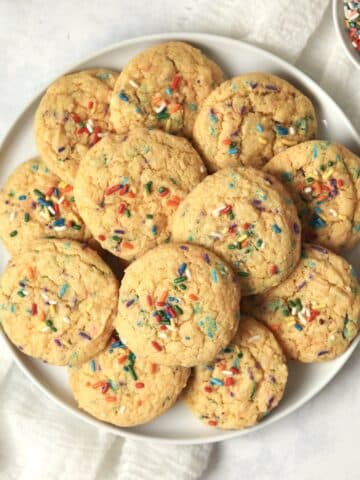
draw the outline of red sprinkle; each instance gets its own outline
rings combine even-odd
[[[53,194],[54,188],[55,187],[52,187],[44,194],[49,197]]]
[[[162,349],[161,345],[159,345],[156,341],[152,341],[151,343],[155,350],[160,351],[158,352],[162,351]]]
[[[139,389],[144,388],[144,386],[145,386],[143,382],[137,382],[135,385],[135,387]]]
[[[162,197],[164,197],[168,195],[169,194],[169,190],[168,188],[164,188],[164,190],[160,193],[158,194]]]
[[[107,392],[109,389],[109,383],[105,383],[104,385],[103,383],[101,390],[103,394],[107,393]]]
[[[126,209],[126,205],[125,203],[121,203],[118,208],[118,212],[119,214],[123,214],[124,213]]]
[[[101,241],[105,241],[106,240],[106,236],[104,234],[100,234],[98,237],[99,240]]]
[[[167,311],[170,315],[172,318],[176,318],[176,316],[177,316],[175,311],[174,310],[170,305],[168,308],[167,306]]]
[[[94,101],[89,101],[88,103],[88,107],[89,109],[93,108],[94,103],[92,102]]]
[[[37,314],[37,304],[34,303],[32,304],[31,313],[33,316]]]
[[[59,215],[60,211],[59,206],[58,204],[53,204],[53,208],[55,212],[56,215]]]
[[[250,225],[251,224],[246,223],[242,225],[242,229],[247,230],[249,229]]]
[[[233,367],[231,367],[230,370],[235,376],[237,373],[238,375],[239,371],[237,368]]]
[[[165,325],[160,325],[160,330],[167,330],[167,326]],[[161,317],[160,320],[161,322]]]
[[[119,190],[120,190],[121,186],[117,184],[118,185],[113,185],[113,186],[108,188],[105,192],[106,195],[110,195],[114,193]]]
[[[87,128],[86,127],[82,127],[77,130],[77,134],[80,135],[85,133],[89,133]]]
[[[121,364],[122,364],[127,360],[128,356],[129,355],[122,355],[122,356],[118,358],[118,363]]]
[[[234,379],[231,377],[227,377],[224,382],[224,385],[227,386],[232,386],[234,383]]]
[[[345,182],[341,179],[338,179],[337,182],[337,184],[339,188],[343,187],[344,183]]]
[[[72,113],[71,116],[74,122],[78,123],[82,121],[81,120],[80,116],[75,113]]]
[[[181,80],[181,76],[177,75],[175,75],[173,79],[171,84],[171,88],[174,90],[177,88]]]
[[[93,130],[93,132],[95,135],[99,135],[97,134],[101,133],[101,127],[99,126],[95,126]]]
[[[120,189],[119,194],[122,195],[126,194],[128,192],[129,188],[129,187],[127,184],[120,187]]]
[[[278,273],[278,267],[276,265],[272,265],[270,268],[270,271],[271,275],[274,275]]]
[[[221,215],[228,213],[232,210],[232,207],[229,205],[227,205],[227,206],[223,208],[220,212]]]
[[[153,301],[151,296],[149,295],[147,295],[146,299],[148,306],[152,306],[153,305]]]
[[[210,393],[212,392],[212,388],[209,386],[205,386],[204,389],[205,392]]]
[[[132,249],[134,248],[133,244],[132,244],[128,242],[122,242],[123,249],[124,248],[128,249]]]
[[[66,226],[69,228],[71,228],[73,225],[73,221],[71,220],[69,220],[66,222]]]
[[[311,309],[310,311],[310,315],[309,320],[310,322],[314,320],[320,313],[321,312]]]
[[[208,425],[211,426],[216,426],[217,425],[217,421],[211,420],[209,422],[208,420]]]
[[[178,206],[181,200],[180,199],[178,196],[173,196],[167,203],[168,206]]]

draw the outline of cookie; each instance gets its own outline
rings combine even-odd
[[[302,223],[304,238],[309,241],[313,241],[326,247],[337,250],[347,246],[348,239],[354,237],[354,214],[360,207],[353,179],[347,167],[347,157],[356,156],[340,145],[315,140],[303,143],[290,148],[278,154],[267,163],[264,170],[272,174],[282,181],[291,194],[297,207],[300,219]],[[356,164],[360,168],[360,159],[357,158]]]
[[[209,59],[199,50],[186,43],[178,42],[171,42],[163,44],[156,45],[142,52],[136,56],[125,66],[116,83],[111,101],[111,120],[117,133],[123,133],[137,126],[142,126],[161,129],[173,134],[178,134],[191,138],[194,121],[198,110],[211,91],[224,80],[223,72],[213,61]]]
[[[288,373],[285,356],[271,332],[264,326],[252,317],[242,316],[238,331],[231,344],[221,351],[212,363],[195,367],[187,389],[185,393],[185,401],[195,415],[208,425],[226,429],[241,429],[254,425],[277,406],[283,395],[287,380]]]
[[[71,389],[80,408],[95,417],[103,421],[120,426],[132,426],[142,424],[150,421],[163,413],[173,405],[187,382],[190,372],[188,368],[178,367],[160,366],[143,358],[139,358],[125,346],[116,334],[107,349],[80,366],[69,369],[69,377]]]
[[[317,125],[314,108],[310,100],[298,90],[283,79],[267,73],[250,73],[236,77],[224,82],[210,94],[200,109],[194,125],[193,136],[194,141],[208,168],[212,172],[227,166],[243,165],[261,168],[271,157],[290,146],[306,141],[315,137]]]
[[[105,69],[94,69],[64,76],[55,81],[48,89],[42,98],[35,115],[35,138],[38,151],[51,170],[68,183],[73,183],[75,178],[80,161],[91,147],[110,129],[109,120],[109,106],[112,92],[118,73]]]
[[[125,136],[109,135],[91,149],[81,163],[75,186],[75,197],[81,214],[89,228],[102,247],[117,256],[130,261],[159,244],[169,241],[169,223],[178,206],[187,193],[205,177],[206,169],[197,153],[186,139],[172,136],[161,131],[137,128]]]
[[[34,240],[44,238],[66,238],[81,241],[89,241],[91,237],[90,231],[86,227],[77,210],[74,197],[73,186],[62,181],[56,174],[52,173],[40,158],[34,158],[19,165],[7,180],[0,193],[0,235],[8,250],[14,255],[22,249],[30,249]]]
[[[32,249],[18,255],[9,262],[0,280],[0,321],[7,336],[24,353],[55,365],[80,364],[104,348],[111,334],[118,298],[118,284],[110,269],[95,252],[76,242],[65,240],[39,240],[33,244]]]
[[[284,187],[275,178],[268,174],[249,167],[230,167],[221,170],[203,180],[186,198],[179,207],[171,225],[172,237],[174,241],[184,241],[201,245],[214,252],[230,264],[240,278],[243,296],[262,292],[282,282],[290,273],[296,265],[300,255],[300,226],[295,207]]]
[[[137,355],[145,357],[150,361],[164,365],[178,365],[189,367],[211,361],[217,353],[230,342],[236,331],[238,323],[240,288],[229,267],[216,256],[201,247],[186,245],[169,244],[160,246],[148,252],[129,266],[125,271],[121,286],[118,311],[115,327],[128,346]]]
[[[359,292],[359,286],[354,271],[345,259],[320,246],[313,244],[308,244],[304,246],[301,260],[292,274],[280,285],[262,295],[247,298],[241,308],[248,313],[263,321],[273,332],[284,350],[289,357],[304,362],[318,362],[333,359],[340,355],[347,349],[359,330],[360,299]]]

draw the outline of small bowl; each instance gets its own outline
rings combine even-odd
[[[355,49],[351,43],[351,40],[346,30],[345,25],[344,5],[343,0],[333,0],[332,7],[333,21],[335,25],[335,28],[348,57],[353,63],[355,65],[360,69],[360,53]]]

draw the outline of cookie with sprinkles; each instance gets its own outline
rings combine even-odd
[[[315,137],[317,125],[314,108],[310,100],[302,93],[286,81],[274,75],[266,73],[250,73],[235,77],[224,82],[209,95],[200,109],[194,125],[193,139],[209,170],[213,172],[227,166],[242,165],[260,168],[274,155],[287,148]]]
[[[263,324],[248,316],[242,316],[238,332],[230,345],[223,349],[211,363],[195,367],[188,386],[185,392],[185,401],[194,414],[207,425],[224,429],[240,429],[252,426],[257,423],[277,406],[283,395],[287,381],[288,371],[285,357],[278,343],[271,332]]]
[[[139,358],[114,334],[108,347],[102,352],[80,366],[69,368],[69,375],[70,385],[74,396],[80,408],[98,419],[115,425],[128,427],[145,423],[150,421],[162,414],[174,404],[187,382],[191,369],[177,366],[173,367],[158,365],[143,358]]]
[[[81,241],[88,241],[92,238],[90,232],[86,227],[77,210],[74,197],[73,186],[63,181],[47,167],[40,158],[34,158],[23,163],[17,167],[7,180],[0,193],[0,236],[8,249],[12,254],[31,247],[34,240],[44,238],[66,238]]]
[[[9,262],[0,279],[0,322],[8,338],[24,353],[55,365],[77,365],[89,359],[104,348],[113,330],[112,324],[116,312],[118,296],[118,283],[109,267],[105,263],[95,252],[86,246],[76,242],[65,240],[37,240],[30,250],[19,254]]]
[[[92,148],[81,163],[75,185],[75,197],[80,212],[88,227],[104,249],[125,260],[131,261],[156,245],[170,241],[169,223],[180,203],[190,190],[204,178],[206,170],[198,154],[186,139],[168,134],[159,130],[150,130],[143,128],[136,128],[125,136],[109,135]]]
[[[240,289],[236,278],[230,268],[214,254],[198,246],[174,244],[160,246],[146,253],[127,268],[121,285],[118,312],[114,325],[123,339],[136,354],[163,365],[179,365],[189,367],[211,361],[219,351],[229,343],[236,332],[239,316]]]
[[[337,250],[347,246],[348,241],[360,233],[356,231],[354,216],[359,217],[357,192],[353,180],[353,174],[348,169],[347,162],[350,157],[355,157],[355,165],[360,173],[360,160],[343,146],[324,141],[315,140],[303,143],[290,148],[278,154],[267,163],[264,170],[272,174],[284,183],[294,199],[303,228],[304,238],[332,249]]]
[[[110,107],[111,113],[111,120],[117,133],[123,133],[137,126],[143,126],[161,129],[173,134],[178,134],[191,138],[194,121],[198,110],[211,91],[224,80],[224,75],[219,66],[209,59],[199,50],[186,43],[178,42],[171,42],[151,47],[137,55],[125,66],[115,85]]]
[[[334,359],[345,351],[359,331],[360,295],[359,285],[353,268],[346,260],[323,247],[313,244],[304,244],[301,260],[292,274],[283,283],[264,294],[247,298],[242,305],[242,309],[265,323],[273,332],[285,352],[289,357],[302,362],[318,362]]]
[[[188,195],[175,214],[171,227],[172,239],[179,242],[184,241],[200,245],[213,251],[231,265],[240,279],[243,296],[263,292],[282,282],[296,266],[300,255],[300,225],[295,206],[290,196],[281,183],[269,174],[247,167],[227,167],[206,178]]]
[[[66,75],[56,80],[48,89],[42,98],[35,115],[35,138],[38,151],[51,170],[68,183],[74,182],[79,163],[89,149],[99,141],[111,128],[109,122],[109,108],[112,92],[118,73],[107,69],[94,69]]]

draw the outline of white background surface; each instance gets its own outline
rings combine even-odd
[[[191,0],[106,0],[100,1],[80,0],[0,0],[0,141],[26,102],[41,88],[63,71],[85,56],[114,42],[144,34],[171,31],[206,31],[243,38],[251,37],[248,31],[234,23],[227,29],[219,16],[219,25],[213,22],[207,26],[198,16]],[[358,349],[338,377],[316,398],[295,414],[258,433],[217,445],[213,452],[209,466],[204,476],[208,480],[222,479],[259,480],[310,480],[322,478],[329,480],[354,480],[360,478],[358,443],[360,427],[359,403],[360,397],[360,384],[358,377],[360,350]],[[319,27],[298,59],[297,65],[322,84],[352,118],[356,128],[360,129],[360,108],[352,89],[360,82],[360,72],[351,68],[337,41],[328,8]],[[226,7],[245,5],[242,1],[221,0]],[[72,445],[76,446],[76,419],[66,418],[74,423]],[[280,0],[270,2],[290,8],[293,2]],[[347,71],[346,82],[338,74],[342,68]],[[0,454],[6,454],[6,445],[0,444]],[[286,59],[287,53],[285,44],[281,53]]]

